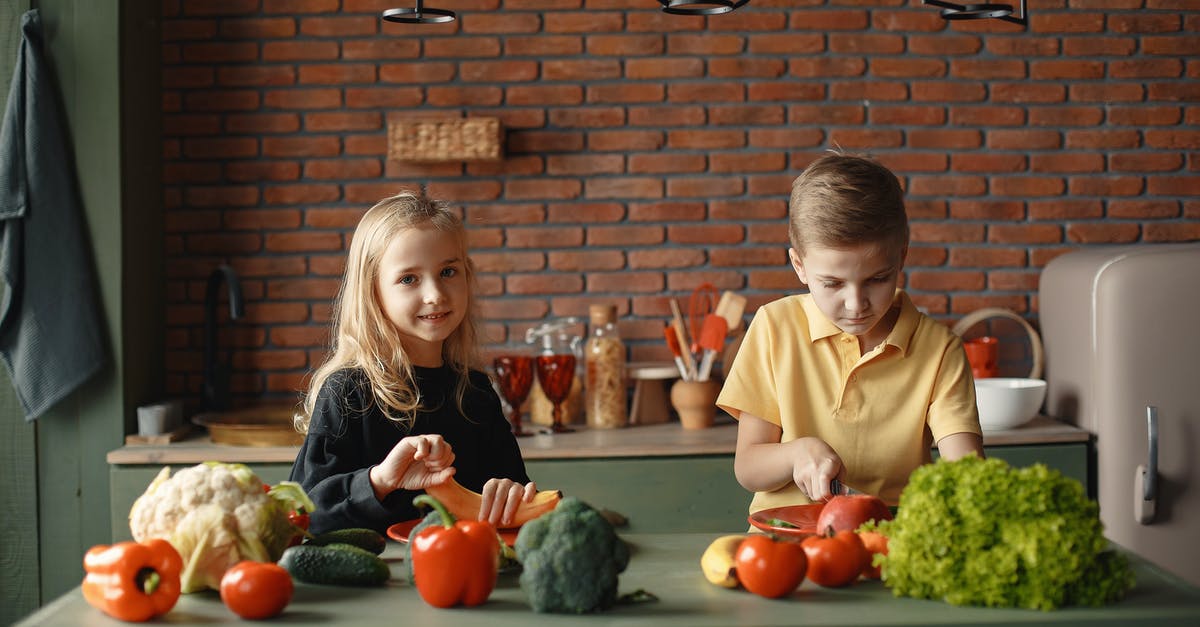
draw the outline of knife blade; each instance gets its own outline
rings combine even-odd
[[[853,495],[866,494],[863,492],[859,491],[844,484],[835,478],[830,481],[830,492],[834,495]]]

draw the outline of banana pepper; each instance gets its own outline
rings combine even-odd
[[[442,526],[432,525],[423,529],[410,539],[413,580],[423,600],[434,607],[445,608],[457,605],[474,606],[485,602],[494,588],[499,567],[500,541],[494,526],[486,521],[456,521],[443,504],[427,494],[416,496],[413,502],[418,507],[430,505],[442,516]]]
[[[173,608],[180,595],[180,575],[183,565],[182,558],[173,546],[165,540],[155,538],[142,543],[128,541],[115,544],[94,546],[85,554],[83,563],[86,574],[81,586],[83,594],[88,603],[112,617],[128,622],[142,622],[164,614]]]

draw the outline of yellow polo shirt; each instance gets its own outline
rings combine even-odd
[[[901,313],[884,343],[861,355],[857,337],[841,331],[821,313],[809,294],[789,296],[762,306],[755,314],[717,400],[717,405],[737,418],[744,411],[782,427],[782,442],[808,436],[819,437],[836,451],[845,465],[845,485],[876,495],[895,506],[912,470],[931,461],[931,448],[934,442],[954,433],[967,432],[981,435],[972,376],[960,338],[946,327],[918,311],[903,291],[897,291]],[[775,491],[755,493],[749,511],[810,502],[793,482]]]

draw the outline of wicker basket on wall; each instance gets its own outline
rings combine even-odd
[[[388,137],[388,156],[389,160],[415,162],[486,161],[498,160],[502,157],[501,143],[502,133],[499,119],[494,117],[470,117],[466,118],[425,119],[403,119],[389,120]]]

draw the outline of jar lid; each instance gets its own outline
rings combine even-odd
[[[615,322],[617,317],[617,307],[613,305],[599,304],[589,305],[590,322],[594,325],[606,324]]]

